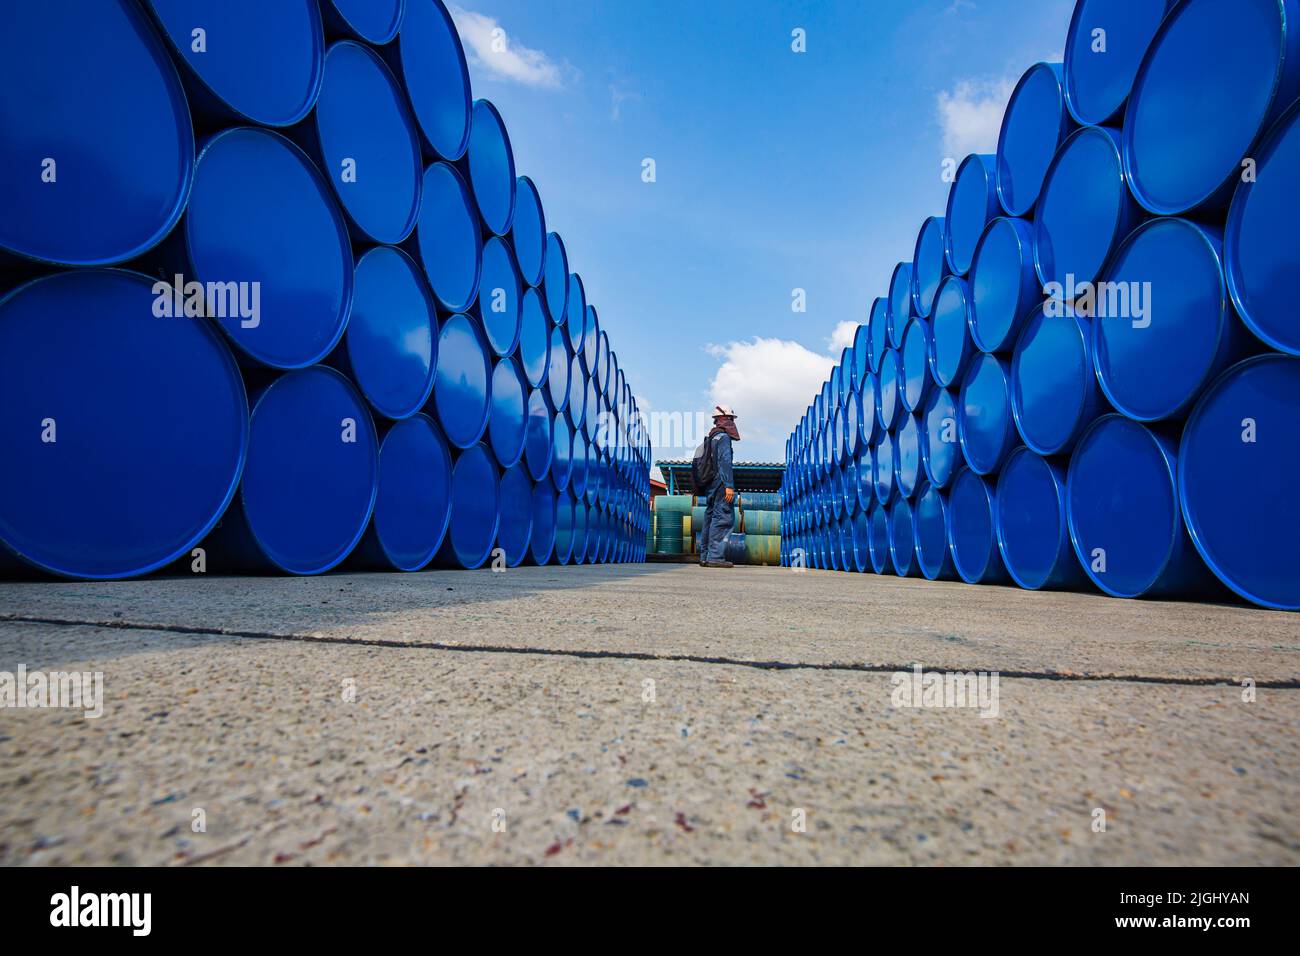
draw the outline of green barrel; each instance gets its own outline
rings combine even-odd
[[[689,495],[662,495],[654,499],[654,510],[658,513],[667,513],[686,514],[690,513],[693,502],[693,497]]]
[[[767,510],[745,510],[744,515],[743,529],[747,534],[756,535],[781,535],[780,512]]]
[[[655,522],[656,526],[656,552],[663,554],[684,554],[683,530],[683,514],[676,512],[662,512],[657,509]]]
[[[744,537],[744,545],[745,563],[752,565],[778,565],[780,561],[780,534],[763,534],[747,533]]]

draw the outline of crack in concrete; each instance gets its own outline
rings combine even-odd
[[[379,638],[357,638],[295,633],[279,633],[169,624],[106,620],[97,621],[0,614],[0,623],[21,623],[68,627],[86,627],[246,639],[457,652],[553,656],[581,659],[599,659],[736,666],[764,670],[810,670],[834,672],[887,673],[910,672],[918,662],[902,664],[762,660],[688,654],[661,654],[633,651],[591,650],[524,646],[452,644],[434,641],[402,641]],[[967,667],[922,667],[926,672],[966,672],[984,670],[1006,678],[1071,682],[1110,682],[1182,686],[1240,686],[1240,679],[1225,677],[1185,677],[1133,674],[1071,673]],[[1300,689],[1300,679],[1255,681],[1254,687],[1261,689]]]

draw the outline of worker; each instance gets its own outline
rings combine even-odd
[[[714,411],[713,420],[714,426],[695,454],[692,464],[692,472],[697,492],[704,491],[707,495],[705,519],[701,533],[700,566],[714,568],[729,568],[733,566],[725,557],[725,546],[733,524],[733,508],[735,496],[732,443],[739,440],[735,411],[730,406],[716,405]]]

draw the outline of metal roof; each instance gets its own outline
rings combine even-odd
[[[737,489],[741,492],[775,492],[780,490],[785,468],[784,463],[743,462],[733,462],[733,474]],[[691,460],[660,460],[655,463],[663,475],[669,494],[692,494]]]

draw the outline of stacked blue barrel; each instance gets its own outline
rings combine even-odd
[[[1300,610],[1300,318],[1293,291],[1300,274],[1300,1],[1286,0],[1078,0],[1069,29],[1063,64],[1035,63],[1017,83],[1004,115],[996,155],[970,155],[957,166],[944,215],[924,220],[915,247],[787,441],[782,563],[979,583],[1008,582],[1027,589],[1091,587],[1116,597],[1240,598],[1269,609]]]
[[[490,101],[472,99],[464,52],[449,12],[440,0],[53,0],[8,5],[0,40],[0,422],[0,571],[112,580],[176,565],[189,571],[318,574],[340,566],[395,570],[642,560],[648,525],[649,447],[629,382],[557,232],[548,231],[537,186],[517,172],[504,120]]]

